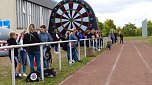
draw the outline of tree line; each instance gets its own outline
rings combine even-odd
[[[142,28],[141,27],[137,27],[135,24],[131,23],[130,22],[126,24],[122,27],[116,27],[116,25],[115,25],[113,20],[111,19],[107,19],[103,22],[105,23],[100,22],[97,18],[98,26],[99,28],[102,33],[103,36],[108,36],[109,34],[109,32],[115,32],[119,34],[121,32],[125,37],[132,36],[141,36],[142,34]],[[150,20],[147,21],[148,36],[152,36],[152,21]]]

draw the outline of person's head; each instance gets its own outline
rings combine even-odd
[[[79,30],[80,33],[82,33],[82,30]]]
[[[56,33],[58,33],[58,30],[56,29],[53,31]]]
[[[15,32],[11,32],[10,34],[10,38],[12,38],[16,39],[17,38],[17,34]]]
[[[40,26],[40,32],[46,32],[46,27],[47,26],[44,25]]]
[[[77,32],[76,28],[73,28],[73,34],[76,34]]]
[[[34,24],[30,24],[29,27],[28,31],[29,29],[29,33],[35,32],[35,25]]]

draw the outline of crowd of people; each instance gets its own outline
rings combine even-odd
[[[112,33],[110,34],[111,38],[112,44],[117,43],[118,39],[117,36],[118,38],[118,33]],[[120,39],[120,43],[124,43],[123,40],[123,34],[121,32],[119,35]]]
[[[10,38],[8,41],[7,39],[8,45],[19,45],[36,43],[45,42],[50,42],[64,40],[76,40],[80,41],[80,45],[84,45],[84,42],[80,40],[82,39],[89,38],[95,39],[96,38],[102,37],[102,35],[100,31],[96,30],[88,30],[85,32],[84,32],[80,29],[73,28],[73,29],[68,30],[65,37],[61,37],[60,32],[59,34],[58,30],[54,30],[54,34],[52,35],[51,35],[47,32],[46,27],[45,25],[40,26],[40,28],[39,32],[37,31],[35,26],[34,24],[30,24],[27,30],[28,31],[24,31],[19,34],[14,33],[16,32],[11,32],[10,34]],[[15,69],[15,74],[16,78],[21,78],[21,73],[23,73],[23,76],[27,76],[26,68],[27,62],[27,57],[29,58],[30,64],[30,72],[34,72],[35,71],[34,66],[34,61],[36,61],[37,70],[40,74],[41,73],[40,56],[40,47],[38,46],[33,46],[31,47],[27,47],[15,48],[14,51]],[[67,51],[67,55],[68,63],[71,64],[75,62],[80,62],[80,60],[78,58],[78,53],[77,49],[78,43],[76,42],[71,42],[72,54],[72,62],[70,59],[70,45],[71,44],[67,43],[62,44],[62,49],[66,51]],[[50,64],[48,64],[52,61],[50,59],[52,58],[46,59],[45,54],[48,49],[49,49],[49,52],[51,52],[51,46],[53,45],[45,45],[43,46],[44,58],[43,60],[44,64],[44,69],[46,69],[50,68]],[[99,40],[95,41],[91,41],[91,45],[94,46],[94,50],[96,50],[96,52],[99,48],[100,47],[95,45],[99,45]],[[58,44],[54,44],[54,53],[58,54]],[[89,41],[86,41],[86,46],[89,47]],[[11,52],[9,49],[9,56],[11,60]],[[22,65],[22,70],[21,68]],[[102,40],[101,38],[100,40]]]

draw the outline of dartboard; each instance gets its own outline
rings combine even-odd
[[[49,28],[49,33],[53,33],[55,29],[59,30],[57,31],[64,35],[65,34],[66,34],[69,29],[73,29],[74,28],[82,30],[84,32],[88,29],[98,29],[98,28],[94,12],[91,7],[88,3],[82,0],[64,0],[62,1],[56,5],[52,11],[50,19]]]

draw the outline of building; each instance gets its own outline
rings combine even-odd
[[[45,24],[47,27],[49,24],[49,20],[51,12],[54,7],[57,3],[56,1],[52,0],[2,0],[0,4],[0,19],[3,20],[9,20],[10,22],[10,28],[15,31],[18,32],[22,31],[22,30],[27,28],[30,23],[31,25],[31,23],[36,25],[37,29],[38,29],[40,25]]]

